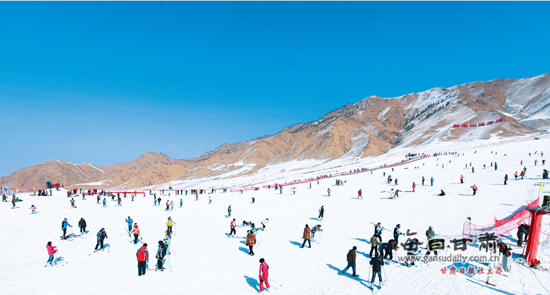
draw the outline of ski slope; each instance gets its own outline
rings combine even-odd
[[[490,142],[448,143],[427,145],[414,152],[457,151],[460,156],[448,155],[433,157],[402,166],[340,177],[345,186],[335,186],[335,178],[323,179],[319,183],[295,185],[296,195],[286,186],[281,194],[273,189],[235,193],[201,194],[197,202],[194,196],[161,195],[163,206],[153,206],[153,196],[124,198],[121,207],[109,199],[107,209],[97,204],[95,196],[88,196],[87,201],[75,196],[77,208],[71,208],[65,191],[54,191],[53,197],[36,197],[23,192],[16,195],[23,200],[16,209],[11,209],[11,203],[0,203],[0,221],[2,225],[0,244],[0,294],[256,294],[259,290],[258,282],[259,259],[264,258],[270,267],[269,274],[272,294],[371,294],[368,253],[375,223],[379,222],[390,231],[400,222],[403,233],[411,229],[426,246],[425,231],[432,225],[437,234],[446,237],[460,237],[465,217],[471,217],[473,223],[480,225],[488,224],[495,218],[505,218],[540,195],[542,167],[540,154],[528,156],[529,152],[544,151],[550,142],[548,138],[479,147]],[[511,272],[490,276],[489,281],[496,286],[486,284],[487,275],[442,274],[441,269],[449,267],[453,262],[420,263],[409,268],[397,263],[385,266],[384,279],[387,283],[376,294],[548,294],[550,289],[550,275],[548,271],[534,270],[513,262]],[[338,168],[296,171],[285,176],[290,180],[363,167],[372,168],[380,164],[401,161],[407,150],[398,150],[383,156],[361,160],[365,166],[345,164]],[[245,242],[246,227],[239,227],[236,234],[241,238],[228,238],[230,219],[225,217],[229,204],[238,224],[245,220],[254,222],[258,227],[263,219],[270,218],[266,231],[258,234],[254,257],[249,255]],[[125,220],[129,215],[137,223],[150,252],[149,270],[145,276],[137,277],[136,252],[142,243],[135,245],[127,233]],[[169,260],[172,270],[164,272],[153,271],[158,241],[163,238],[168,215],[176,222]],[[82,217],[87,221],[89,234],[69,240],[60,240],[62,219],[67,218],[72,227],[69,231],[78,232],[78,221]],[[324,229],[322,241],[312,244],[311,248],[300,248],[305,223],[311,227],[320,223]],[[545,217],[538,256],[546,268],[550,267],[550,249],[548,243],[548,218]],[[353,246],[357,246],[357,271],[360,278],[337,274],[347,265],[346,254]],[[44,268],[47,259],[46,244],[51,240],[66,264]],[[96,243],[95,234],[104,227],[108,235],[109,251],[92,252]],[[523,250],[516,246],[515,231],[501,239],[512,246],[515,260]],[[514,171],[520,172],[523,166],[527,167],[527,178],[521,182],[513,179]],[[439,254],[478,254],[478,248],[471,247],[465,253],[449,249]],[[164,204],[168,198],[176,204],[174,210],[166,213]],[[399,199],[389,199],[390,188],[401,190]],[[324,204],[326,220],[317,221],[318,210]],[[281,175],[265,170],[276,182],[281,182]],[[387,185],[386,178],[389,173],[399,184]],[[476,196],[472,196],[470,187],[474,183],[480,188]],[[392,238],[392,234],[385,230],[382,235],[384,242]],[[34,204],[39,213],[30,216],[30,207]],[[503,186],[504,174],[509,174],[509,185]],[[266,184],[271,178],[254,175]],[[363,200],[356,199],[359,188],[363,191]],[[393,257],[406,255],[401,247]],[[496,172],[489,164],[496,161],[499,167]],[[443,197],[437,195],[442,188],[448,194]],[[428,184],[431,176],[436,180],[433,187]],[[460,174],[465,176],[465,184],[460,184]],[[420,184],[422,175],[427,179],[425,185]],[[416,191],[412,193],[412,182],[417,184]],[[183,198],[183,207],[179,208],[179,197]],[[543,183],[550,191],[550,180]],[[234,183],[242,182],[239,178],[229,180]],[[475,173],[471,172],[470,161],[475,168]],[[209,195],[213,201],[208,205]]]

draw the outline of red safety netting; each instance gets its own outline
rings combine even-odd
[[[526,208],[536,207],[539,206],[539,197],[537,199],[510,217],[503,219],[499,220],[495,218],[494,223],[482,226],[478,226],[472,223],[468,220],[464,223],[463,228],[463,236],[466,238],[472,238],[474,241],[481,234],[487,232],[491,232],[495,231],[499,236],[502,236],[510,231],[518,228],[520,224],[528,221],[530,217],[530,213]]]
[[[529,211],[525,208],[524,208],[512,216],[508,218],[500,220],[495,219],[495,227],[498,235],[502,236],[512,230],[518,228],[520,224],[529,220],[530,216]],[[535,207],[539,207],[539,198],[528,205],[527,208]]]

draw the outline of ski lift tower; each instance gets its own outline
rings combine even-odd
[[[525,257],[530,265],[539,264],[539,262],[536,258],[539,242],[541,230],[542,217],[546,214],[550,213],[550,206],[544,206],[540,207],[536,207],[526,208],[531,214],[531,220],[528,240],[526,248]]]

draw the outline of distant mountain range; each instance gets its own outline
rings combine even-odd
[[[501,79],[485,82],[474,82],[447,88],[437,88],[392,98],[368,97],[353,105],[349,104],[330,112],[316,121],[298,124],[284,129],[275,134],[248,141],[223,145],[194,159],[177,160],[156,152],[149,152],[130,162],[101,167],[86,163],[80,164],[59,160],[46,162],[16,171],[9,176],[0,178],[0,184],[18,188],[44,187],[44,182],[61,183],[67,186],[110,188],[116,187],[128,189],[163,184],[177,179],[196,178],[211,176],[233,177],[253,173],[269,164],[282,163],[293,160],[318,159],[334,159],[344,157],[363,157],[383,154],[395,147],[410,147],[438,141],[458,141],[545,133],[550,129],[550,73],[521,79]],[[503,122],[469,128],[470,124],[487,123],[501,118]],[[467,128],[454,128],[454,124],[467,124]]]

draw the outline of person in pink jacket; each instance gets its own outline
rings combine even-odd
[[[50,240],[47,244],[47,249],[49,257],[49,258],[46,265],[47,266],[49,262],[50,266],[53,266],[54,259],[54,255],[57,251],[56,246],[52,246],[52,242]]]
[[[262,257],[259,261],[261,263],[259,271],[260,288],[260,292],[262,292],[264,289],[263,283],[265,282],[266,288],[266,290],[270,291],[269,290],[270,286],[268,282],[268,274],[269,267],[268,265]]]

